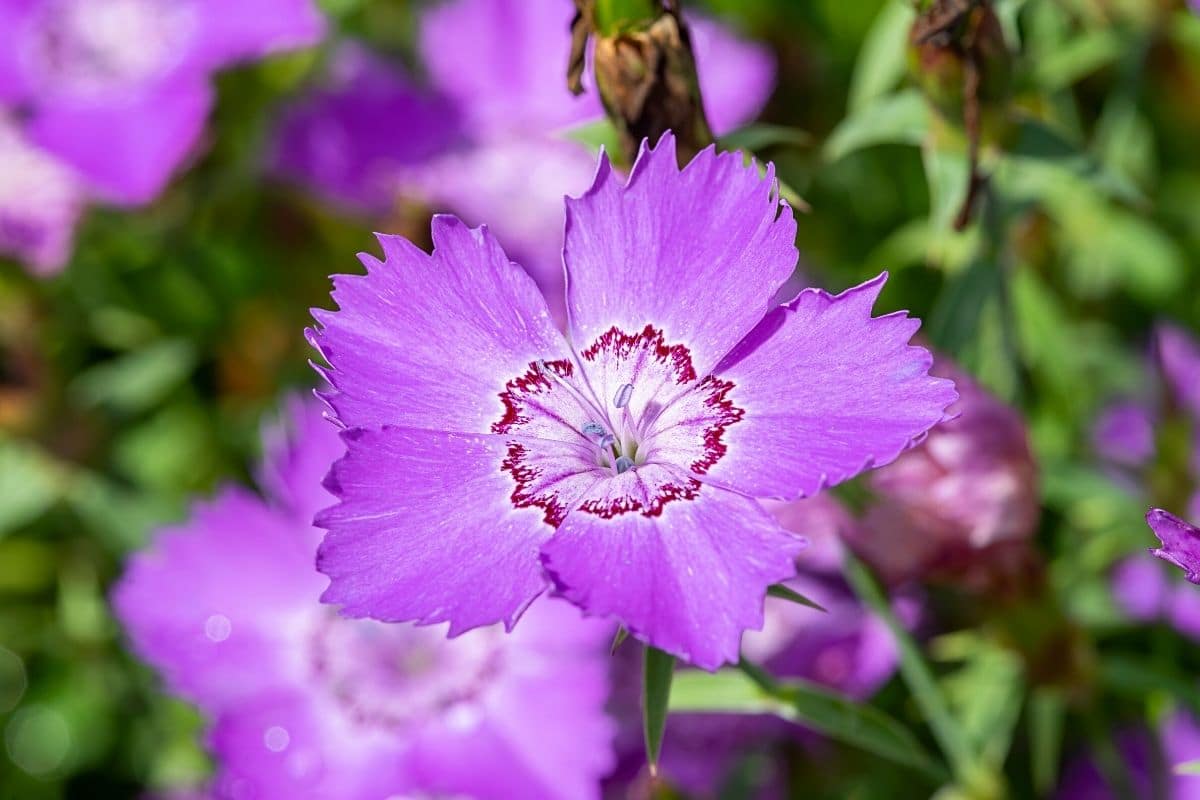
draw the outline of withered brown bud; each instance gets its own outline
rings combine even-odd
[[[915,19],[909,35],[910,66],[916,80],[933,105],[948,118],[961,119],[969,141],[970,175],[967,197],[954,225],[960,230],[968,224],[977,194],[984,183],[978,171],[978,153],[983,131],[985,110],[998,106],[1001,116],[1008,97],[1011,64],[1001,25],[988,0],[936,0]]]
[[[573,30],[573,51],[568,77],[569,87],[577,93],[582,90],[581,79],[588,35],[595,39],[594,62],[596,84],[606,111],[619,133],[623,154],[628,162],[632,162],[643,139],[656,140],[669,129],[676,134],[679,163],[685,163],[714,140],[704,111],[689,32],[675,3],[667,3],[657,18],[642,26],[608,35],[600,34],[595,24],[591,0],[576,0],[578,13]]]

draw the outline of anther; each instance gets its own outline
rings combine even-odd
[[[613,402],[614,406],[618,408],[623,408],[629,404],[633,390],[633,384],[627,383],[621,386],[617,391],[614,397]]]
[[[633,468],[634,462],[628,456],[621,456],[616,459],[615,466],[617,474],[621,474]]]
[[[616,440],[614,435],[607,432],[603,434],[598,442],[599,447],[602,449],[610,447],[615,444]]]
[[[594,421],[589,421],[582,426],[581,431],[584,435],[593,438],[602,437],[607,433],[604,427],[600,424]]]

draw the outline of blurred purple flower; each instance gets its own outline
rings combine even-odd
[[[434,218],[432,256],[397,237],[380,236],[386,261],[364,256],[368,275],[335,277],[336,312],[318,311],[310,340],[330,366],[328,401],[347,429],[348,455],[334,466],[329,484],[342,502],[317,519],[327,530],[318,567],[333,580],[324,597],[352,615],[394,621],[450,622],[454,632],[501,621],[512,627],[528,603],[550,585],[591,615],[616,618],[638,638],[708,669],[736,659],[742,630],[760,627],[765,587],[792,575],[802,541],[779,526],[752,497],[800,497],[848,479],[870,464],[887,464],[938,421],[956,396],[951,382],[928,377],[929,353],[907,343],[920,323],[902,314],[870,317],[885,276],[836,296],[809,289],[785,307],[770,302],[797,262],[791,209],[780,203],[770,168],[765,179],[738,154],[705,150],[681,172],[669,134],[655,149],[644,148],[626,184],[602,157],[594,187],[567,205],[565,261],[569,275],[570,343],[553,327],[545,301],[486,229],[472,230],[451,217]]]
[[[1156,333],[1156,348],[1163,375],[1178,405],[1194,417],[1200,418],[1200,345],[1189,333],[1174,325],[1163,323],[1158,326]]]
[[[424,84],[410,79],[401,69],[352,45],[335,58],[330,84],[288,112],[277,136],[275,168],[356,211],[386,212],[399,192],[417,196],[437,208],[453,210],[471,225],[487,223],[546,292],[553,313],[562,322],[562,198],[585,190],[593,176],[595,161],[581,145],[558,136],[565,128],[602,118],[602,107],[593,91],[576,98],[567,90],[565,74],[570,48],[569,26],[575,7],[567,0],[450,0],[425,13],[419,31],[420,54],[429,78]],[[775,60],[767,48],[742,40],[714,22],[699,17],[691,23],[701,85],[714,129],[720,134],[756,116],[774,87]]]
[[[0,59],[0,105],[20,117],[27,142],[73,173],[71,179],[96,200],[121,205],[141,205],[159,195],[172,173],[195,148],[212,102],[211,74],[219,68],[280,50],[310,44],[320,36],[324,24],[312,0],[0,0],[0,28],[6,35]],[[54,245],[1,244],[42,272],[63,266],[75,214],[62,214],[60,194],[46,198],[47,210],[27,212],[53,224],[38,236]],[[14,181],[0,172],[0,180]]]
[[[559,600],[541,600],[530,609],[520,631],[508,635],[496,628],[478,630],[449,642],[441,629],[343,619],[316,601],[325,581],[312,566],[319,535],[309,524],[311,512],[333,499],[320,487],[320,477],[343,449],[335,430],[313,406],[295,407],[290,434],[270,436],[263,481],[266,499],[232,487],[198,510],[190,522],[161,536],[152,551],[134,557],[114,594],[114,605],[140,655],[162,671],[170,688],[199,704],[215,721],[210,741],[220,767],[215,789],[218,796],[289,800],[336,797],[340,800],[374,800],[389,796],[465,795],[477,798],[592,798],[598,796],[600,777],[610,769],[612,726],[605,715],[608,625],[580,620],[579,612]]]
[[[1127,785],[1125,794],[1119,791],[1101,771],[1096,761],[1090,758],[1078,758],[1065,769],[1056,796],[1057,800],[1117,800],[1132,792],[1132,797],[1141,798],[1161,797],[1167,800],[1197,800],[1200,796],[1200,777],[1174,773],[1175,766],[1200,758],[1200,727],[1193,718],[1183,712],[1176,712],[1160,726],[1157,734],[1158,748],[1147,731],[1127,731],[1114,737]]]
[[[1113,404],[1104,410],[1094,426],[1092,440],[1095,452],[1108,462],[1125,467],[1142,467],[1154,456],[1156,420],[1152,411],[1144,402],[1129,400]]]
[[[954,417],[932,429],[923,444],[870,476],[869,483],[877,498],[868,509],[863,524],[853,529],[854,545],[893,583],[932,572],[969,573],[990,566],[981,554],[1023,548],[1037,526],[1040,508],[1036,465],[1023,421],[1017,411],[991,395],[967,375],[943,359],[938,361],[930,373],[952,379],[959,391],[959,400],[948,412]]]
[[[11,255],[23,261],[37,274],[51,273],[64,265],[70,253],[74,226],[83,206],[84,193],[74,172],[47,152],[31,145],[14,122],[6,119],[0,113],[0,255]]]

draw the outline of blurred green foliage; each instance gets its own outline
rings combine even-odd
[[[781,79],[763,122],[728,139],[778,163],[780,177],[812,206],[800,220],[802,267],[813,281],[837,290],[891,269],[883,307],[909,309],[926,321],[925,336],[1025,412],[1041,464],[1045,511],[1038,543],[1048,565],[1046,594],[987,609],[960,596],[932,596],[941,631],[921,656],[979,774],[960,776],[956,797],[1040,796],[1053,788],[1063,755],[1104,744],[1114,730],[1137,720],[1157,720],[1178,703],[1200,711],[1200,651],[1165,628],[1127,626],[1114,610],[1104,575],[1116,558],[1149,544],[1140,513],[1155,498],[1117,485],[1095,465],[1087,430],[1104,401],[1146,385],[1145,353],[1151,324],[1165,317],[1199,330],[1200,326],[1200,17],[1166,0],[997,0],[996,11],[1013,57],[1011,91],[983,136],[982,169],[991,176],[968,230],[951,229],[967,187],[966,137],[959,121],[935,109],[912,78],[905,42],[915,11],[903,0],[709,0],[708,7],[778,51]],[[371,247],[370,228],[406,230],[412,219],[351,219],[265,176],[262,155],[279,106],[311,82],[325,55],[317,50],[225,73],[206,149],[153,207],[139,213],[89,212],[68,271],[49,281],[33,279],[14,263],[0,269],[0,800],[135,797],[146,787],[185,785],[206,775],[199,718],[187,707],[160,694],[154,676],[126,653],[105,597],[126,553],[144,544],[153,527],[181,519],[188,500],[224,480],[244,480],[256,454],[260,421],[288,390],[312,385],[302,330],[313,305],[328,305],[328,274],[354,268],[353,253]],[[806,797],[894,797],[912,789],[913,773],[846,746],[819,763],[796,765]],[[379,48],[410,57],[415,5],[391,0],[324,0],[342,35],[366,38]],[[875,703],[937,747],[917,703],[897,678]],[[681,678],[680,706],[694,701],[694,677]],[[743,679],[719,689],[738,699],[749,692]]]

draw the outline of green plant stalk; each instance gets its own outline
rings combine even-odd
[[[967,738],[954,718],[937,684],[916,643],[896,617],[874,578],[856,557],[846,553],[846,575],[853,589],[863,603],[882,619],[892,634],[900,650],[900,671],[915,700],[957,779],[964,784],[969,783],[977,760],[968,747]]]
[[[653,22],[662,12],[661,5],[651,0],[596,0],[594,9],[596,30],[602,35],[607,36],[617,35],[627,30],[647,25]]]
[[[674,673],[675,657],[651,646],[646,646],[644,653],[643,692],[643,711],[644,733],[648,766],[652,776],[657,775],[657,768],[663,740],[668,712],[671,685]]]

